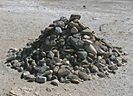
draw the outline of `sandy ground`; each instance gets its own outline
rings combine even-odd
[[[133,15],[133,0],[0,0],[0,96],[8,96],[7,94],[10,92],[15,94],[11,96],[133,96],[133,58],[132,60],[133,54]],[[73,84],[61,84],[57,87],[50,85],[49,82],[44,84],[30,83],[20,79],[20,74],[16,71],[11,69],[4,65],[4,61],[6,57],[7,50],[12,47],[21,48],[25,46],[26,42],[29,42],[29,39],[34,39],[38,37],[41,29],[43,29],[54,20],[59,18],[60,16],[64,16],[69,17],[73,13],[80,14],[84,23],[95,31],[97,35],[104,38],[108,41],[117,46],[122,46],[125,51],[130,54],[126,57],[128,58],[128,63],[126,66],[122,67],[117,71],[116,75],[111,75],[110,79],[105,78],[103,79],[99,78],[95,78],[94,80],[81,83],[77,85]],[[102,29],[99,32],[99,26]],[[83,8],[84,5],[87,8]]]

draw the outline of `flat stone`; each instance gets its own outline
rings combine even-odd
[[[16,59],[16,56],[10,56],[12,57],[8,57],[6,60],[6,62],[11,62],[11,61]]]
[[[25,69],[23,67],[19,67],[17,68],[18,72],[21,72]]]
[[[81,82],[77,79],[71,79],[71,83],[78,84]]]
[[[81,17],[81,15],[72,14],[70,17],[70,20],[68,21],[74,21],[72,20],[78,19],[78,21]]]
[[[35,80],[37,83],[45,83],[47,80],[47,78],[43,76],[37,76]]]
[[[86,35],[85,36],[84,34],[83,39],[85,39],[89,40],[90,38],[90,36]]]
[[[83,30],[82,30],[81,34],[84,35],[92,35],[92,31],[88,28]]]
[[[99,71],[97,67],[98,66],[92,65],[91,64],[89,68],[92,74],[93,73],[99,72]]]

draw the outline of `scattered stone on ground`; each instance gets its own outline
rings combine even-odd
[[[81,23],[80,20],[81,16],[79,15],[71,14],[69,21],[66,17],[62,17],[58,20],[56,20],[42,31],[40,36],[32,42],[27,43],[27,46],[21,49],[11,48],[8,52],[8,57],[6,61],[6,64],[12,68],[18,70],[18,72],[22,72],[21,78],[31,82],[45,83],[47,81],[51,81],[51,84],[58,86],[60,82],[64,83],[68,83],[70,82],[75,84],[79,84],[82,81],[91,80],[93,75],[96,75],[102,78],[104,77],[108,77],[109,73],[115,73],[115,71],[122,65],[126,65],[124,64],[128,61],[124,58],[124,52],[123,52],[121,47],[113,46],[102,38],[100,38],[96,36],[94,31],[93,31],[88,27]]]

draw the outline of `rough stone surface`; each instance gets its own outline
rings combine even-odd
[[[115,69],[116,71],[120,62],[125,63],[128,61],[126,59],[122,57],[125,53],[118,47],[112,47],[114,46],[108,44],[105,40],[101,39],[96,36],[94,31],[90,31],[92,30],[88,27],[85,27],[80,21],[81,16],[72,14],[69,19],[62,17],[58,20],[53,21],[53,24],[51,24],[43,30],[41,31],[41,35],[35,40],[31,43],[27,43],[27,45],[25,48],[17,50],[11,49],[7,52],[9,53],[8,57],[16,57],[13,59],[7,59],[6,63],[11,63],[11,67],[18,70],[18,72],[20,68],[24,68],[22,69],[27,71],[23,73],[21,77],[22,77],[27,80],[32,82],[35,81],[39,83],[46,83],[44,82],[54,80],[50,83],[57,86],[58,86],[56,80],[61,81],[59,82],[67,83],[71,82],[77,84],[80,82],[80,79],[84,81],[92,79],[91,78],[91,74],[97,73],[98,76],[102,78],[110,74],[104,74],[107,73],[115,73]],[[120,61],[118,62],[117,58],[123,58],[118,60]],[[73,76],[68,76],[71,74]]]
[[[96,31],[100,29],[98,28],[102,25],[102,32],[96,32],[96,34],[110,42],[114,45],[121,46],[129,53],[128,58],[128,63],[125,67],[121,67],[117,70],[115,75],[110,75],[112,79],[101,79],[84,82],[78,85],[66,84],[61,84],[62,86],[52,89],[50,85],[46,83],[42,86],[34,83],[29,83],[24,81],[19,78],[20,74],[15,70],[10,69],[5,66],[3,66],[3,62],[1,62],[0,67],[1,71],[0,78],[1,83],[0,92],[1,96],[7,96],[3,94],[12,88],[13,91],[15,86],[17,89],[30,86],[35,86],[36,90],[32,94],[38,90],[40,94],[49,96],[54,95],[59,95],[66,96],[69,94],[73,96],[84,96],[88,95],[95,96],[99,95],[100,96],[132,96],[132,44],[132,6],[132,0],[114,0],[116,1],[108,0],[100,1],[96,0],[92,1],[93,0],[76,0],[78,1],[71,0],[63,1],[61,0],[57,2],[56,1],[46,0],[47,1],[41,0],[38,1],[34,0],[24,0],[19,2],[16,0],[1,0],[0,3],[2,6],[0,7],[1,19],[0,18],[1,24],[1,29],[0,27],[1,32],[0,39],[1,43],[0,52],[1,53],[0,57],[2,61],[5,58],[6,52],[11,46],[16,48],[20,48],[25,46],[26,42],[35,38],[40,34],[38,31],[48,25],[50,21],[54,20],[60,16],[69,16],[69,14],[74,12],[76,13],[80,13],[83,22],[88,25]],[[44,90],[48,87],[51,91],[51,93]],[[81,8],[84,5],[86,5],[86,9]],[[106,5],[109,8],[105,8]],[[75,4],[75,6],[72,5]]]

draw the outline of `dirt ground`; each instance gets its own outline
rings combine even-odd
[[[7,94],[12,93],[12,96],[133,96],[133,58],[132,60],[133,54],[133,15],[133,0],[0,0],[0,96],[10,96]],[[73,84],[61,84],[57,87],[50,85],[48,81],[46,84],[29,83],[24,80],[20,80],[20,73],[5,66],[4,63],[8,49],[12,47],[21,48],[25,46],[26,42],[31,41],[28,39],[34,39],[38,37],[41,29],[43,29],[54,20],[59,18],[60,16],[64,16],[68,17],[73,13],[82,15],[81,21],[94,30],[98,36],[105,38],[106,40],[110,42],[114,45],[123,47],[123,48],[128,54],[127,59],[128,57],[128,63],[126,66],[119,68],[115,75],[111,75],[111,78],[94,78],[94,80],[83,82],[77,85]]]

